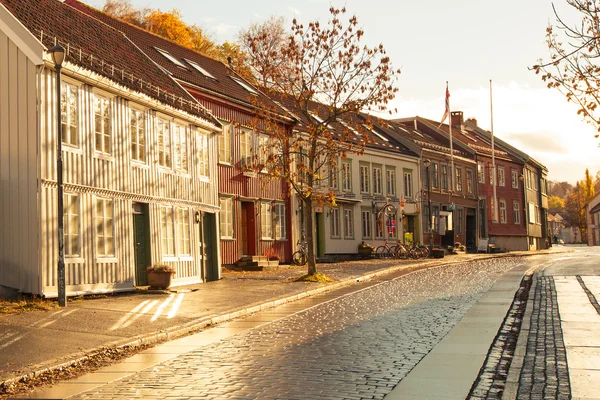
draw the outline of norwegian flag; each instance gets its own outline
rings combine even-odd
[[[438,128],[439,129],[443,123],[450,114],[450,95],[448,87],[448,83],[447,83],[445,99],[445,111],[441,120],[440,124]]]

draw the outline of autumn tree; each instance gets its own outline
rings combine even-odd
[[[556,196],[549,196],[548,199],[548,204],[549,212],[553,214],[554,214],[561,211],[565,208],[565,201],[563,198]]]
[[[556,89],[566,96],[567,100],[579,105],[578,114],[582,115],[585,120],[590,123],[600,132],[600,77],[600,0],[566,0],[567,4],[571,7],[581,16],[581,20],[572,25],[563,20],[553,4],[553,8],[557,23],[548,27],[546,31],[546,40],[550,54],[548,60],[540,60],[539,64],[532,66],[536,73],[541,75],[542,80],[547,83],[548,88]],[[594,137],[599,138],[598,133]]]
[[[369,140],[367,129],[368,123],[356,117],[360,111],[385,111],[389,101],[393,99],[397,90],[395,83],[399,70],[394,70],[382,44],[372,47],[360,44],[364,34],[355,15],[347,18],[345,9],[338,9],[331,7],[330,18],[325,25],[316,20],[305,25],[294,19],[290,31],[266,58],[256,53],[272,47],[271,37],[259,29],[247,36],[249,59],[259,77],[258,81],[269,83],[265,89],[271,98],[280,99],[283,106],[300,122],[292,135],[281,127],[278,117],[282,113],[269,104],[259,104],[259,109],[263,110],[257,118],[257,127],[272,132],[270,149],[275,149],[264,156],[261,167],[268,172],[270,176],[285,179],[292,193],[301,201],[308,254],[308,275],[317,274],[314,241],[314,208],[327,203],[335,205],[335,194],[322,188],[324,179],[323,171],[335,170],[339,158],[343,159],[350,154],[360,154]]]
[[[580,239],[583,241],[587,240],[587,223],[586,214],[587,206],[594,197],[595,195],[594,181],[591,176],[588,169],[586,169],[584,179],[578,182],[577,183],[574,189],[568,196],[565,202],[566,218],[571,225],[577,226],[581,234]]]

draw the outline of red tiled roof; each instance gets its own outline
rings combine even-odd
[[[209,122],[216,126],[221,126],[216,119],[159,67],[155,65],[130,41],[120,32],[57,0],[0,0],[3,5],[36,37],[48,48],[52,47],[56,40],[67,50],[66,61],[106,77],[114,82],[137,92],[142,93],[163,103],[188,112]]]
[[[234,99],[243,103],[247,106],[255,105],[254,96],[231,78],[235,75],[228,66],[217,60],[211,58],[133,25],[111,16],[76,0],[66,0],[65,3],[109,25],[122,32],[156,63],[171,73],[174,78],[201,88],[207,91],[222,95],[230,99]],[[155,48],[159,48],[166,51],[186,67],[178,66],[161,54]],[[215,78],[208,77],[198,71],[185,60],[190,60],[196,63]],[[261,93],[257,94],[262,97],[261,102],[268,101]]]

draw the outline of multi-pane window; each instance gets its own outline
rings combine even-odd
[[[330,164],[329,169],[329,184],[332,189],[338,189],[338,173],[336,169],[336,166]]]
[[[412,178],[412,172],[410,171],[404,171],[404,187],[405,195],[408,199],[413,197]]]
[[[474,193],[473,178],[473,170],[471,169],[467,169],[466,171],[467,189],[467,193],[472,194]]]
[[[464,209],[459,209],[457,210],[457,214],[456,225],[455,230],[457,234],[461,234],[463,232],[464,220]]]
[[[517,169],[511,168],[511,174],[512,188],[517,189],[519,188],[518,183],[518,173]]]
[[[176,225],[177,239],[177,243],[178,255],[191,255],[190,228],[190,214],[188,209],[183,208],[179,208],[177,211]]]
[[[240,132],[240,160],[241,166],[250,166],[253,164],[252,147],[252,131],[247,129],[242,129]]]
[[[507,222],[507,214],[506,201],[502,199],[500,199],[498,205],[499,203],[499,215],[500,223],[506,224]]]
[[[220,198],[220,232],[221,238],[226,238],[230,239],[234,237],[233,204],[233,198],[229,197]]]
[[[342,191],[348,192],[351,191],[351,167],[350,163],[346,162],[342,162]]]
[[[171,141],[170,122],[159,118],[157,121],[157,135],[158,141],[157,145],[158,149],[158,159],[159,165],[165,167],[170,168],[172,167],[171,154]]]
[[[162,250],[163,256],[175,256],[175,241],[174,228],[173,207],[161,207],[161,236]]]
[[[374,217],[376,217],[375,224],[376,225],[375,232],[375,238],[378,239],[383,239],[384,235],[384,225],[385,225],[383,220],[384,216],[384,212],[380,212]]]
[[[539,182],[538,175],[539,174],[535,173],[533,175],[533,186],[534,190],[538,191],[539,189]]]
[[[370,189],[369,188],[369,166],[367,165],[360,165],[360,189],[361,193],[369,193]]]
[[[64,210],[64,255],[68,257],[75,257],[80,256],[81,243],[80,230],[80,216],[81,212],[80,205],[80,195],[64,193],[64,202],[63,206]]]
[[[275,231],[275,239],[282,240],[286,238],[286,221],[285,212],[286,208],[284,203],[277,203],[273,205],[274,215],[274,222],[273,220]]]
[[[462,192],[463,188],[462,177],[462,169],[460,168],[455,168],[455,180],[456,178],[455,187],[456,185],[455,190],[458,192]]]
[[[541,224],[541,218],[540,209],[538,205],[535,205],[535,223],[537,224]]]
[[[432,188],[437,189],[439,189],[439,167],[438,163],[432,163],[431,166],[431,172]]]
[[[448,167],[446,164],[442,164],[441,167],[441,189],[443,190],[447,190],[448,188]]]
[[[331,237],[334,238],[340,238],[340,210],[338,207],[334,207],[330,209],[331,215],[330,214],[331,222]]]
[[[79,147],[78,130],[78,87],[61,81],[61,120],[62,142],[68,145]]]
[[[204,177],[209,177],[209,159],[208,136],[203,133],[198,133],[196,137],[197,139],[197,148],[196,153],[198,160],[197,164],[198,172],[199,176]]]
[[[96,151],[108,154],[111,154],[111,99],[95,94],[94,97],[94,115],[95,137],[95,147]]]
[[[233,126],[230,124],[223,124],[223,130],[222,135],[218,136],[219,156],[219,162],[231,164],[231,150],[233,130]]]
[[[505,186],[505,170],[503,166],[498,166],[498,182],[499,186]]]
[[[382,194],[382,172],[381,167],[373,167],[373,194],[380,195]]]
[[[264,166],[267,162],[270,154],[271,154],[271,145],[269,136],[265,135],[258,135],[258,163]]]
[[[395,170],[393,169],[386,169],[386,181],[387,195],[391,197],[396,196],[396,181]]]
[[[513,220],[514,224],[520,224],[520,205],[519,201],[514,200],[513,203]]]
[[[433,232],[437,232],[439,231],[440,213],[439,206],[432,206],[432,217],[433,215],[432,222],[432,228]]]
[[[173,137],[174,159],[175,163],[174,168],[177,170],[185,172],[188,168],[188,160],[187,137],[187,130],[185,126],[177,124],[173,124]]]
[[[372,230],[371,211],[367,210],[363,210],[361,211],[362,217],[362,238],[365,239],[371,239],[372,237]]]
[[[273,239],[272,212],[272,206],[270,202],[261,202],[261,238],[269,240],[269,239]]]
[[[478,178],[478,182],[481,183],[485,183],[485,164],[482,162],[478,162],[477,166]]]
[[[96,205],[95,222],[96,228],[96,243],[97,255],[100,257],[105,257],[114,256],[114,231],[113,224],[114,218],[113,199],[96,198]]]
[[[129,131],[131,143],[131,156],[133,160],[144,162],[146,161],[146,112],[135,108],[129,108],[130,120]]]
[[[387,214],[387,227],[389,238],[394,239],[396,239],[398,234],[398,227],[396,223],[396,213],[391,213]]]
[[[344,219],[344,237],[347,238],[353,238],[354,234],[353,227],[353,210],[350,208],[345,208],[343,209]]]

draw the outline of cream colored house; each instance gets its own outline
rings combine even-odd
[[[0,0],[0,221],[0,285],[23,292],[52,297],[57,296],[57,120],[56,74],[50,56],[44,51],[58,41],[68,52],[62,67],[61,103],[64,198],[64,228],[67,295],[126,291],[146,283],[146,265],[165,262],[175,268],[174,285],[194,283],[220,278],[218,246],[218,201],[216,171],[217,134],[222,130],[220,124],[161,69],[149,60],[119,32],[57,1],[47,2],[43,7],[35,0]]]

